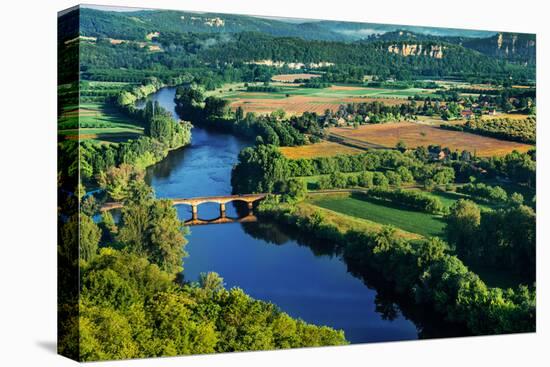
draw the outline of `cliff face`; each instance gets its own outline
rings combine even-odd
[[[417,44],[413,43],[404,43],[402,44],[392,44],[387,47],[388,52],[394,53],[403,56],[428,56],[433,58],[440,59],[444,56],[444,52],[445,47],[440,45],[424,45],[420,43]]]
[[[536,60],[536,35],[532,34],[504,33],[499,33],[491,37],[466,41],[465,41],[462,46],[476,50],[486,55],[501,58],[509,61],[534,64]]]

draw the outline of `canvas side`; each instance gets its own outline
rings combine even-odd
[[[78,151],[79,143],[78,139],[79,117],[78,113],[79,93],[79,8],[75,7],[58,13],[58,176],[58,286],[58,353],[72,359],[79,360],[79,345],[80,341],[79,328],[79,235],[80,231],[79,200],[79,156]],[[73,135],[67,135],[63,133],[69,126],[77,133]]]

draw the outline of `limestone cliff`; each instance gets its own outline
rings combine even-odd
[[[403,56],[427,56],[438,59],[443,59],[445,46],[435,44],[425,45],[421,43],[402,43],[400,44],[390,44],[387,48],[388,52],[394,53]]]
[[[535,63],[536,53],[536,35],[532,34],[508,33],[502,32],[488,38],[478,39],[465,41],[463,44],[464,47],[470,48],[489,56],[498,57],[509,61],[533,64]]]

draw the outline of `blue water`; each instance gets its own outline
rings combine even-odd
[[[184,261],[184,279],[192,281],[197,280],[200,273],[214,271],[223,277],[227,288],[239,287],[252,297],[274,303],[290,315],[318,325],[325,325],[344,330],[347,339],[354,343],[417,339],[418,333],[415,324],[398,313],[393,320],[384,319],[376,309],[376,290],[370,289],[359,279],[349,273],[346,265],[339,257],[315,254],[309,247],[300,245],[298,241],[275,224],[259,223],[233,223],[190,227],[191,232],[186,250],[189,255]],[[155,190],[157,197],[189,197],[231,194],[231,170],[241,149],[247,146],[247,142],[230,135],[193,128],[191,146],[170,153],[166,159],[148,170],[147,179]],[[149,98],[158,100],[163,107],[174,113],[174,88],[164,88]],[[199,205],[199,217],[203,219],[215,218],[218,214],[218,206],[214,204]],[[190,219],[191,214],[189,206],[177,206],[179,215],[182,220]],[[227,216],[237,216],[236,208],[232,205],[227,205]],[[263,225],[262,236],[256,235]]]

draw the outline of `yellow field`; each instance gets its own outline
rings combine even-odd
[[[502,113],[498,113],[494,115],[482,115],[482,119],[485,120],[498,119],[502,119],[506,118],[514,120],[521,120],[526,119],[530,116],[526,114],[514,114]]]
[[[391,148],[396,146],[399,141],[403,141],[410,149],[418,146],[439,145],[443,147],[447,147],[452,151],[458,150],[459,151],[466,150],[481,156],[487,156],[504,155],[514,150],[525,152],[532,148],[531,145],[508,141],[500,140],[494,138],[457,131],[444,130],[439,128],[423,124],[403,122],[401,123],[395,123],[364,125],[356,129],[349,127],[336,127],[330,129],[330,133],[337,135],[338,137],[347,138]]]
[[[308,158],[333,156],[339,154],[358,154],[362,152],[361,150],[332,142],[325,141],[313,144],[294,147],[281,147],[279,148],[285,157],[291,159]]]
[[[230,106],[233,111],[239,106],[246,112],[253,112],[261,114],[267,114],[282,108],[288,115],[300,115],[305,112],[315,112],[318,114],[323,114],[328,109],[335,111],[343,104],[352,103],[365,103],[377,101],[389,105],[396,105],[408,103],[408,99],[400,98],[346,97],[321,97],[299,96],[292,96],[285,98],[269,98],[269,93],[257,93],[253,94],[248,94],[248,98],[240,98],[230,102]]]

